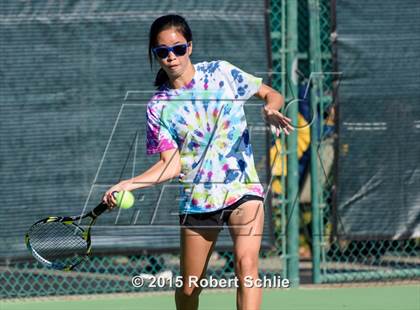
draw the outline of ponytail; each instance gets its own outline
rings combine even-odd
[[[163,85],[168,82],[169,82],[169,78],[166,72],[161,68],[158,72],[155,79],[154,86],[157,86],[158,89]]]

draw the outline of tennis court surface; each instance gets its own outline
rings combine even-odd
[[[420,284],[381,286],[376,285],[360,287],[319,288],[315,287],[284,290],[265,290],[263,294],[263,304],[262,309],[325,310],[336,310],[340,309],[351,310],[420,310]],[[151,293],[153,294],[109,295],[81,296],[31,299],[1,302],[1,310],[23,310],[29,309],[34,310],[65,309],[118,310],[151,309],[175,309],[172,293]],[[235,309],[235,295],[234,291],[224,292],[207,290],[202,293],[200,303],[200,310],[211,309]]]

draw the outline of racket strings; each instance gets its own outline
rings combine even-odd
[[[86,254],[87,246],[87,242],[84,238],[82,229],[75,225],[58,222],[49,222],[45,223],[40,223],[32,227],[29,233],[30,246],[43,258],[53,263],[68,266],[76,264]]]

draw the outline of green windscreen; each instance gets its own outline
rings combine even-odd
[[[222,59],[227,60],[247,72],[265,78],[269,63],[265,1],[182,1],[182,5],[156,1],[4,1],[0,3],[0,99],[1,119],[0,162],[2,197],[0,212],[0,258],[28,257],[22,237],[30,225],[37,220],[49,216],[77,215],[96,206],[106,189],[120,180],[140,174],[156,162],[160,156],[146,156],[146,103],[154,91],[153,82],[158,67],[156,63],[151,71],[148,59],[148,30],[154,19],[164,14],[175,13],[184,15],[193,30],[193,63]],[[179,189],[176,180],[136,191],[136,206],[129,210],[103,214],[92,231],[94,253],[141,252],[145,250],[175,250],[179,248],[179,232],[177,210]],[[260,114],[261,101],[251,100],[244,105],[259,178],[266,190],[269,179],[267,157],[270,140]],[[262,246],[271,246],[271,224],[270,201],[266,200],[266,222]],[[226,228],[219,238],[218,244],[220,248],[232,245]]]
[[[340,237],[354,239],[396,239],[420,237],[420,89],[420,25],[419,21],[420,11],[419,2],[414,0],[402,1],[385,0],[378,5],[378,1],[337,1],[337,47],[338,67],[341,77],[338,89],[339,115],[339,135],[337,185],[336,228]]]

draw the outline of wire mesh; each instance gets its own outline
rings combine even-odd
[[[333,93],[340,84],[340,72],[334,72],[332,53],[332,45],[335,35],[332,23],[333,1],[320,0],[321,51],[322,55],[323,85],[325,100],[320,104],[319,111],[322,116],[320,123],[320,142],[317,149],[319,184],[324,184],[320,192],[322,233],[321,240],[321,282],[376,281],[381,280],[418,278],[420,274],[420,239],[396,240],[340,240],[333,228],[334,220],[339,220],[334,213],[335,172],[333,163],[335,156],[338,133],[335,125],[337,104]]]
[[[338,77],[331,74],[323,77],[323,100],[320,105],[319,110],[321,116],[320,127],[320,142],[317,150],[318,158],[318,173],[322,190],[320,195],[321,209],[321,282],[332,282],[380,280],[395,278],[411,278],[420,276],[420,239],[400,240],[381,240],[341,241],[333,234],[333,221],[334,171],[332,163],[334,156],[337,133],[334,121],[337,106],[333,99],[334,86]],[[74,272],[64,272],[45,269],[41,264],[34,261],[5,261],[0,267],[0,298],[63,295],[172,290],[168,285],[153,287],[144,286],[140,288],[133,286],[131,281],[134,275],[142,275],[146,280],[152,276],[162,279],[162,284],[179,274],[179,254],[172,252],[157,253],[151,252],[137,254],[92,256],[88,263],[80,265]],[[275,248],[260,252],[260,276],[284,276],[285,234],[286,219],[284,210],[285,196],[286,151],[284,138],[272,145],[271,159],[279,158],[275,165],[277,170],[272,181],[273,207],[272,213],[273,219]],[[279,91],[283,91],[287,85],[284,72],[286,47],[285,28],[285,9],[287,1],[271,0],[269,17],[272,57],[271,85]],[[322,61],[323,73],[333,71],[332,46],[333,33],[331,27],[331,0],[320,0],[320,25]],[[308,50],[309,30],[307,1],[299,1],[299,74],[301,83],[310,76]],[[234,262],[232,253],[228,251],[215,251],[210,259],[207,274],[219,279],[234,277]],[[311,212],[308,202],[301,202],[301,234],[300,239],[301,255],[308,260],[311,255]]]

